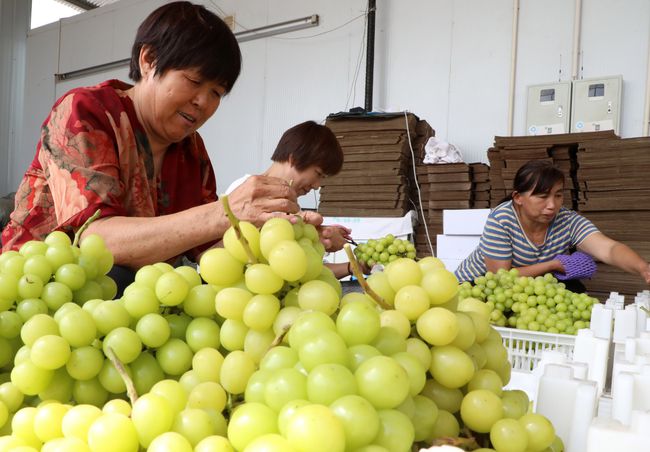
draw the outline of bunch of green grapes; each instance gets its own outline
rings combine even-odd
[[[378,263],[385,265],[399,258],[404,258],[415,259],[416,255],[415,246],[409,241],[395,238],[393,234],[389,234],[380,239],[373,239],[369,240],[365,243],[359,244],[354,250],[356,258],[370,267]]]
[[[459,293],[460,299],[471,297],[484,301],[487,307],[491,310],[490,319],[493,324],[535,331],[575,335],[579,329],[589,328],[592,308],[599,300],[584,294],[577,294],[567,290],[565,284],[560,282],[549,273],[543,276],[533,277],[520,276],[515,268],[508,271],[501,269],[496,274],[489,272],[484,276],[476,278],[474,287],[468,282],[463,283]]]

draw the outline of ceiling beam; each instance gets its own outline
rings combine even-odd
[[[68,4],[72,6],[75,6],[84,10],[88,11],[94,9],[96,9],[98,6],[86,0],[58,0],[59,2]]]

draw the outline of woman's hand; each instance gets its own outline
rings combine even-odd
[[[351,230],[341,225],[329,225],[320,227],[320,238],[327,252],[334,252],[343,248],[343,247],[350,237]]]
[[[282,179],[264,176],[251,176],[228,196],[230,208],[238,219],[250,222],[259,227],[270,218],[299,212],[296,192],[287,182]]]
[[[642,272],[641,276],[644,278],[646,283],[650,285],[650,263],[648,263],[646,267]]]

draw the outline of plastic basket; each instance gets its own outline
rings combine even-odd
[[[508,353],[508,358],[511,363],[512,369],[521,372],[532,372],[539,363],[542,357],[542,353],[548,350],[552,350],[564,353],[568,360],[572,358],[575,345],[576,336],[571,335],[539,332],[502,327],[495,327],[501,336]]]

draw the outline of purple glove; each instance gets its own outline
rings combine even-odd
[[[560,261],[565,269],[565,273],[555,272],[552,274],[559,280],[566,280],[590,278],[596,273],[597,267],[592,257],[586,253],[580,252],[576,252],[570,255],[559,255],[555,257]]]

